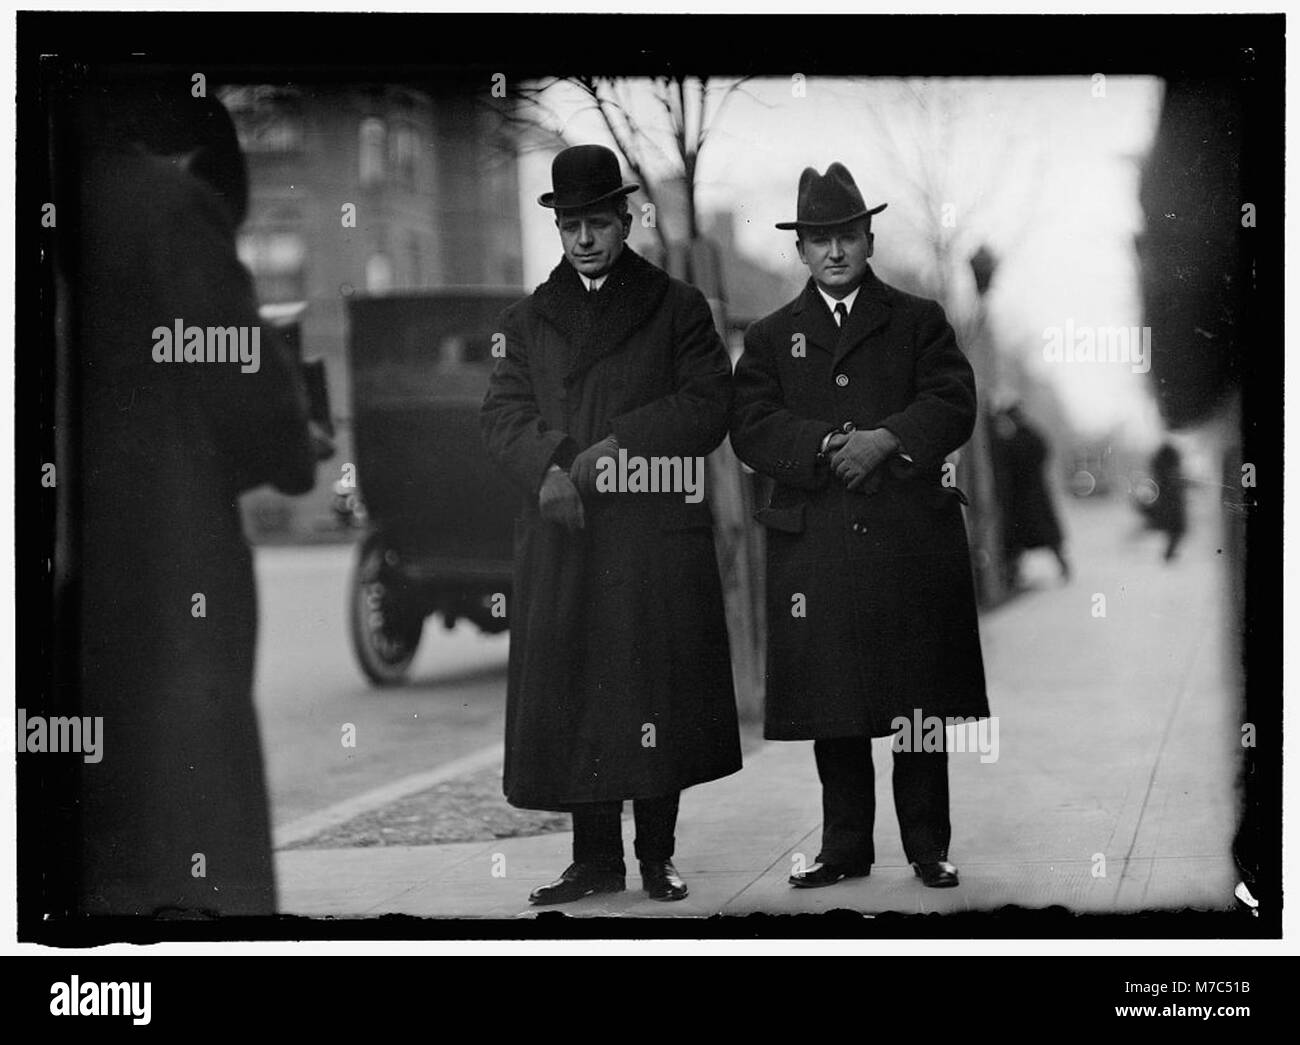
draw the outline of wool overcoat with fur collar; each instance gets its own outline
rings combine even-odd
[[[709,505],[682,492],[597,492],[585,497],[586,527],[574,532],[539,516],[538,492],[547,469],[613,433],[628,457],[702,459],[719,445],[727,431],[732,392],[729,360],[703,295],[625,248],[598,293],[589,294],[573,267],[564,259],[532,296],[507,309],[501,320],[507,354],[498,362],[481,412],[487,451],[522,492],[522,510],[516,529],[504,777],[505,797],[517,807],[562,810],[578,803],[654,797],[736,772],[741,761],[727,634]]]

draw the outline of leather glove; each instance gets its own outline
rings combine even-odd
[[[851,490],[857,490],[874,470],[894,453],[900,444],[897,438],[886,429],[879,428],[868,430],[856,430],[848,434],[844,444],[831,458],[831,467],[838,478]]]
[[[566,472],[557,466],[552,466],[544,477],[539,493],[539,510],[544,519],[565,526],[570,531],[585,528],[585,516],[581,496]]]
[[[604,457],[617,458],[619,445],[615,436],[611,435],[587,448],[575,457],[569,469],[569,475],[573,483],[582,494],[593,494],[596,488],[597,462]]]

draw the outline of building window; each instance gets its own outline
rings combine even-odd
[[[259,300],[265,303],[296,301],[306,298],[305,265],[307,251],[305,241],[297,233],[281,231],[255,231],[241,235],[238,242],[239,257],[254,277]]]
[[[363,186],[380,185],[385,179],[387,129],[383,121],[374,117],[369,117],[362,120],[359,131],[360,181]]]
[[[393,266],[387,255],[380,253],[374,253],[368,260],[366,264],[365,277],[367,291],[371,293],[382,293],[391,290],[393,286]]]

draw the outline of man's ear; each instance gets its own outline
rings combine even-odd
[[[871,258],[874,253],[874,234],[868,231],[867,238],[866,258]]]
[[[796,248],[801,262],[807,265],[807,260],[805,254],[805,250],[804,243],[801,236],[796,236]]]
[[[622,220],[623,238],[627,239],[630,234],[630,230],[632,222],[632,215],[630,211],[622,215]]]

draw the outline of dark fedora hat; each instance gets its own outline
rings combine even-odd
[[[801,175],[798,188],[797,217],[795,221],[776,223],[777,229],[796,229],[802,226],[833,226],[876,214],[885,209],[886,203],[872,209],[867,208],[850,172],[840,162],[832,162],[823,177],[812,167],[805,168]]]
[[[615,197],[627,195],[640,189],[639,184],[624,184],[617,157],[612,150],[600,145],[579,145],[564,149],[555,156],[552,165],[552,179],[553,191],[542,194],[538,199],[539,204],[547,208],[568,209],[582,207]]]

